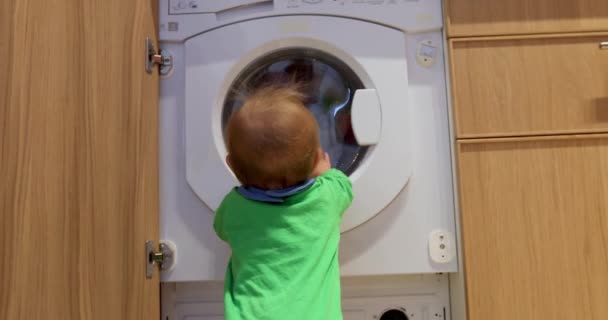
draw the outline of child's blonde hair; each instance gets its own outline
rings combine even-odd
[[[245,100],[243,106],[230,117],[226,129],[228,156],[229,165],[239,180],[243,185],[256,187],[268,190],[285,188],[302,182],[309,178],[315,166],[320,145],[318,125],[313,115],[306,107],[303,102],[305,98],[295,85],[288,85],[278,86],[274,85],[258,89]]]

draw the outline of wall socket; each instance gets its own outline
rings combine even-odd
[[[432,260],[436,263],[447,263],[453,260],[456,253],[453,236],[449,231],[443,230],[435,230],[430,233],[429,238],[429,253]]]

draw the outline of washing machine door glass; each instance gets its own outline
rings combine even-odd
[[[325,151],[329,153],[332,162],[332,166],[341,170],[347,174],[351,174],[357,167],[366,154],[367,147],[359,145],[353,131],[351,120],[351,108],[356,90],[364,88],[362,82],[351,69],[338,59],[318,50],[293,48],[279,51],[265,56],[253,62],[239,74],[233,83],[225,100],[222,115],[222,127],[224,128],[232,114],[241,107],[248,94],[263,86],[293,82],[297,83],[305,95],[305,104],[314,115],[319,125],[321,142]]]

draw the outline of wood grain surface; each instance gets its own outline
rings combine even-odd
[[[504,320],[571,319],[604,320],[608,311],[608,189],[608,135],[567,136],[552,141],[548,136],[536,141],[531,138],[479,141],[458,143],[459,184],[464,251],[464,258],[469,320]]]
[[[558,33],[600,31],[608,31],[608,1],[602,0],[518,0],[500,1],[478,0],[446,0],[447,31],[450,37],[523,34]]]
[[[464,41],[454,40],[450,42],[451,56],[453,103],[458,138],[469,138],[551,134],[608,132],[608,50],[599,50],[599,43],[608,40],[608,33],[590,36],[512,39],[471,39]]]
[[[144,73],[144,40],[147,35],[155,37],[156,1],[38,1],[24,0],[0,2],[0,166],[0,319],[14,320],[47,319],[159,319],[159,283],[157,274],[153,280],[145,280],[144,241],[158,239],[158,76]]]

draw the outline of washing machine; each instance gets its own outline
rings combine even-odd
[[[344,320],[447,320],[452,319],[449,306],[449,295],[446,289],[448,278],[446,274],[424,274],[419,275],[360,276],[354,277],[345,277],[342,281],[342,297],[341,302]],[[223,285],[219,282],[167,282],[162,284],[163,299],[161,304],[162,314],[161,319],[176,320],[224,320],[223,295]],[[285,315],[285,319],[290,319],[289,315]]]
[[[223,129],[229,116],[240,107],[244,95],[250,90],[267,83],[295,79],[306,85],[307,104],[319,123],[323,147],[330,153],[333,166],[345,172],[352,180],[355,198],[343,219],[340,255],[342,276],[360,276],[449,273],[457,271],[455,227],[445,69],[443,57],[442,12],[439,0],[160,0],[159,30],[162,55],[171,58],[171,64],[162,67],[160,108],[161,114],[160,194],[161,238],[174,244],[177,251],[175,266],[162,274],[163,281],[172,282],[222,280],[230,253],[229,248],[215,236],[212,225],[214,212],[225,194],[239,183],[224,162],[226,154]]]

